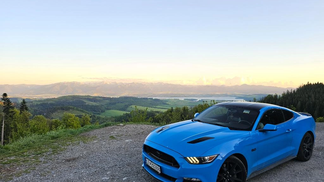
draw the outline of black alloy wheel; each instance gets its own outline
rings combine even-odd
[[[246,169],[244,165],[241,160],[234,156],[230,156],[229,158],[225,160],[220,169],[217,178],[217,182],[245,182],[246,180],[246,176],[247,174]]]
[[[310,133],[306,133],[303,138],[300,144],[299,150],[298,152],[297,159],[300,161],[307,161],[311,158],[313,151],[314,144],[314,140],[311,134]]]

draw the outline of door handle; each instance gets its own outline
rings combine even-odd
[[[287,133],[291,132],[293,130],[291,129],[287,129],[286,132]]]

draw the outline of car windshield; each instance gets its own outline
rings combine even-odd
[[[238,106],[224,105],[215,105],[207,109],[197,116],[194,120],[206,123],[227,127],[230,129],[237,130],[251,130],[256,119],[259,113],[257,110],[255,110],[243,107]]]

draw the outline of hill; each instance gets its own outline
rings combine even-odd
[[[316,118],[324,116],[324,84],[322,83],[308,83],[294,90],[288,90],[281,95],[269,95],[260,100],[262,102],[270,103],[280,105],[286,107],[288,107],[294,110],[301,112],[307,112],[311,114]]]
[[[66,96],[55,98],[36,100],[28,100],[28,105],[32,114],[35,115],[43,115],[47,118],[60,118],[64,112],[68,112],[77,115],[81,115],[86,114],[95,116],[100,117],[109,117],[118,116],[129,112],[133,110],[136,105],[140,109],[144,109],[148,108],[149,111],[165,111],[171,107],[194,106],[202,102],[203,101],[187,100],[183,100],[167,99],[163,100],[150,98],[124,97],[110,97],[88,96],[77,96]]]

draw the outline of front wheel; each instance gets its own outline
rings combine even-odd
[[[246,176],[247,174],[246,169],[244,165],[240,159],[234,156],[230,156],[229,158],[225,160],[220,169],[217,178],[217,182],[245,182],[246,180]]]
[[[314,140],[311,134],[310,133],[306,133],[301,141],[299,148],[299,150],[297,156],[297,160],[302,161],[308,161],[311,157],[313,152]]]

